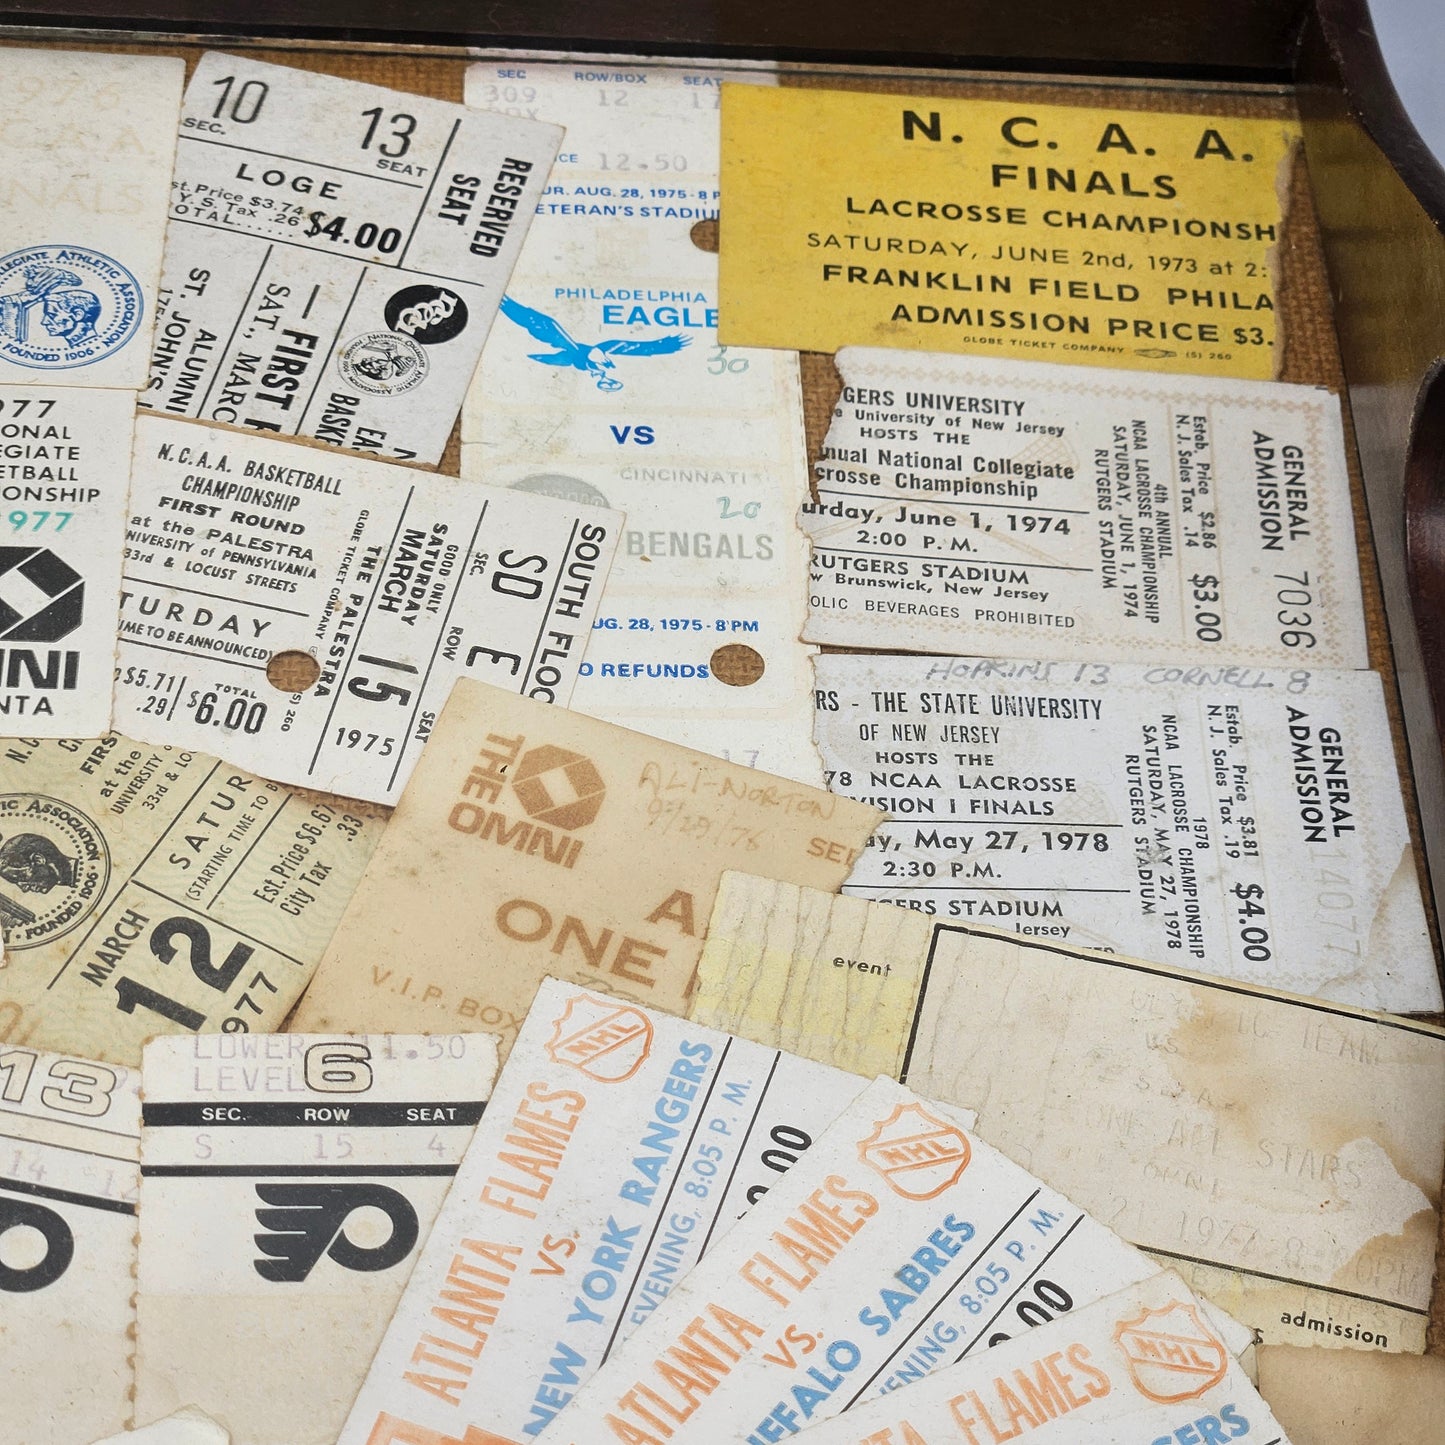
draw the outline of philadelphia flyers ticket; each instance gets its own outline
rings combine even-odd
[[[0,1044],[0,1349],[7,1370],[2,1429],[6,1439],[31,1445],[73,1445],[120,1431],[128,1420],[138,1174],[139,1073],[90,1060]]]
[[[496,1070],[496,1041],[489,1035],[287,1035],[175,1037],[155,1040],[145,1049],[140,1252],[137,1304],[136,1423],[145,1424],[192,1404],[229,1431],[232,1445],[331,1445],[484,1109]]]
[[[184,96],[151,371],[140,403],[161,412],[317,440],[390,458],[436,463],[441,455],[563,135],[561,127],[213,51],[202,56]]]
[[[520,1032],[488,1108],[337,1445],[401,1445],[466,1435],[476,1425],[489,1445],[522,1442],[544,1432],[578,1389],[632,1332],[663,1309],[679,1282],[746,1209],[769,1196],[864,1085],[863,1079],[575,986],[547,979]]]

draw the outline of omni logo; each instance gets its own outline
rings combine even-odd
[[[0,642],[57,642],[80,626],[83,616],[84,581],[77,571],[47,548],[0,547]]]
[[[529,816],[551,827],[571,831],[588,825],[597,817],[605,796],[605,783],[597,767],[586,756],[552,745],[542,745],[522,754],[512,778],[513,792]]]

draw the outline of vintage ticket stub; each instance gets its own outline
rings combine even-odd
[[[496,1041],[486,1034],[289,1035],[158,1038],[145,1047],[135,1412],[142,1425],[194,1402],[229,1431],[233,1445],[332,1445],[474,1132],[496,1075]]]
[[[296,1017],[301,1029],[485,1028],[501,1034],[506,1053],[543,977],[550,974],[674,1012],[684,1011],[718,881],[725,870],[742,865],[830,890],[842,884],[880,816],[870,807],[462,678],[455,687],[375,858]],[[417,908],[418,867],[436,907]]]
[[[277,780],[384,803],[395,803],[457,675],[467,673],[546,701],[566,702],[575,679],[622,520],[618,514],[278,442],[143,416],[137,423],[115,704],[117,724],[143,738],[211,749]],[[267,671],[278,654],[309,654],[314,681],[302,690]]]
[[[1142,376],[1042,365],[849,349],[838,357],[845,383],[818,469],[818,501],[805,503],[801,518],[814,546],[808,637],[819,642],[930,652],[1362,668],[1367,662],[1357,554],[1338,400],[1322,387]]]
[[[134,407],[133,397],[124,391],[52,387],[0,387],[0,681],[0,712],[9,730],[44,737],[93,736],[109,729]]]
[[[138,1429],[111,1436],[95,1445],[231,1445],[231,1437],[227,1431],[195,1407],[187,1407],[164,1419]]]
[[[554,1433],[564,1445],[692,1439],[776,1440],[921,1378],[943,1365],[1158,1271],[1156,1265],[1069,1201],[906,1088],[879,1078],[844,1112],[794,1170],[677,1285],[646,1326],[625,1343],[560,1416]]]
[[[144,744],[113,734],[92,741],[9,739],[0,753],[0,913],[8,961],[0,973],[0,1041],[70,1051],[138,1067],[144,1040],[160,1032],[264,1032],[279,1028],[311,975],[382,832],[382,820],[349,813],[344,802],[302,794],[247,774],[211,756]]]
[[[1429,1445],[1438,1438],[1445,1413],[1445,1361],[1438,1356],[1414,1356],[1269,1345],[1258,1350],[1259,1389],[1278,1419],[1285,1425],[1296,1445],[1330,1445],[1334,1442],[1396,1442],[1400,1445]]]
[[[490,482],[615,507],[627,513],[627,526],[572,703],[578,710],[750,766],[821,786],[821,771],[811,737],[811,650],[798,641],[806,613],[807,548],[794,519],[809,490],[797,358],[792,353],[720,347],[717,340],[717,257],[693,244],[692,228],[717,216],[720,83],[746,74],[647,65],[580,69],[574,65],[488,62],[468,71],[468,98],[481,106],[538,112],[566,124],[567,142],[539,208],[463,414],[462,474]]]
[[[850,877],[847,891],[953,918],[1176,964],[1363,1007],[1430,1013],[1441,1007],[1440,979],[1428,935],[1379,676],[1363,672],[829,655],[818,658],[818,739],[833,788],[887,810],[891,817]]]
[[[0,265],[0,382],[134,389],[144,382],[156,310],[166,210],[185,67],[180,59],[6,47],[6,131],[0,162],[0,213],[5,227]]]
[[[162,305],[143,405],[168,413],[323,441],[391,458],[439,461],[562,135],[559,127],[213,51],[203,56],[185,93],[162,284]]]
[[[829,351],[856,344],[1260,378],[1274,375],[1279,349],[1271,255],[1281,238],[1289,162],[1301,136],[1297,121],[1039,104],[1028,98],[988,100],[730,86],[723,93],[721,337],[728,344]]]
[[[1127,1440],[1153,1440],[1155,1445],[1217,1445],[1248,1436],[1264,1445],[1291,1444],[1200,1302],[1176,1274],[1162,1272],[1074,1312],[1060,1315],[1027,1336],[1002,1342],[985,1355],[943,1370],[914,1388],[870,1402],[805,1434],[808,1445],[969,1445],[1025,1438],[1040,1445],[1112,1445]],[[756,1445],[784,1438],[777,1433],[736,1434],[736,1441]]]
[[[72,1445],[123,1429],[129,1415],[132,1303],[138,1176],[139,1076],[126,1069],[9,1044],[0,1046],[0,1351],[6,1366],[3,1438],[27,1445]]]
[[[852,1069],[892,1073],[933,1098],[968,1102],[985,1137],[1061,1189],[1271,1342],[1419,1352],[1424,1345],[1438,1226],[1436,1185],[1445,1159],[1445,1031],[1424,1024],[1099,953],[928,919],[908,910],[729,874],[719,895],[692,1010],[701,1021]]]
[[[551,979],[544,983],[337,1445],[395,1445],[433,1439],[432,1431],[505,1445],[537,1436],[627,1335],[661,1309],[697,1259],[814,1147],[814,1142],[866,1086],[860,1078]]]

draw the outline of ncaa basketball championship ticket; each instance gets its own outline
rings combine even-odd
[[[442,453],[560,141],[559,127],[213,51],[203,56],[185,92],[158,323],[143,405],[174,415],[311,438],[389,458],[436,463]]]

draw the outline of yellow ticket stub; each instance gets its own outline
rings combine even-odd
[[[1040,104],[1018,99],[970,100],[729,85],[723,87],[719,337],[725,345],[833,351],[844,345],[870,345],[1257,378],[1274,375],[1279,342],[1271,257],[1281,237],[1288,167],[1300,133],[1295,121]]]

